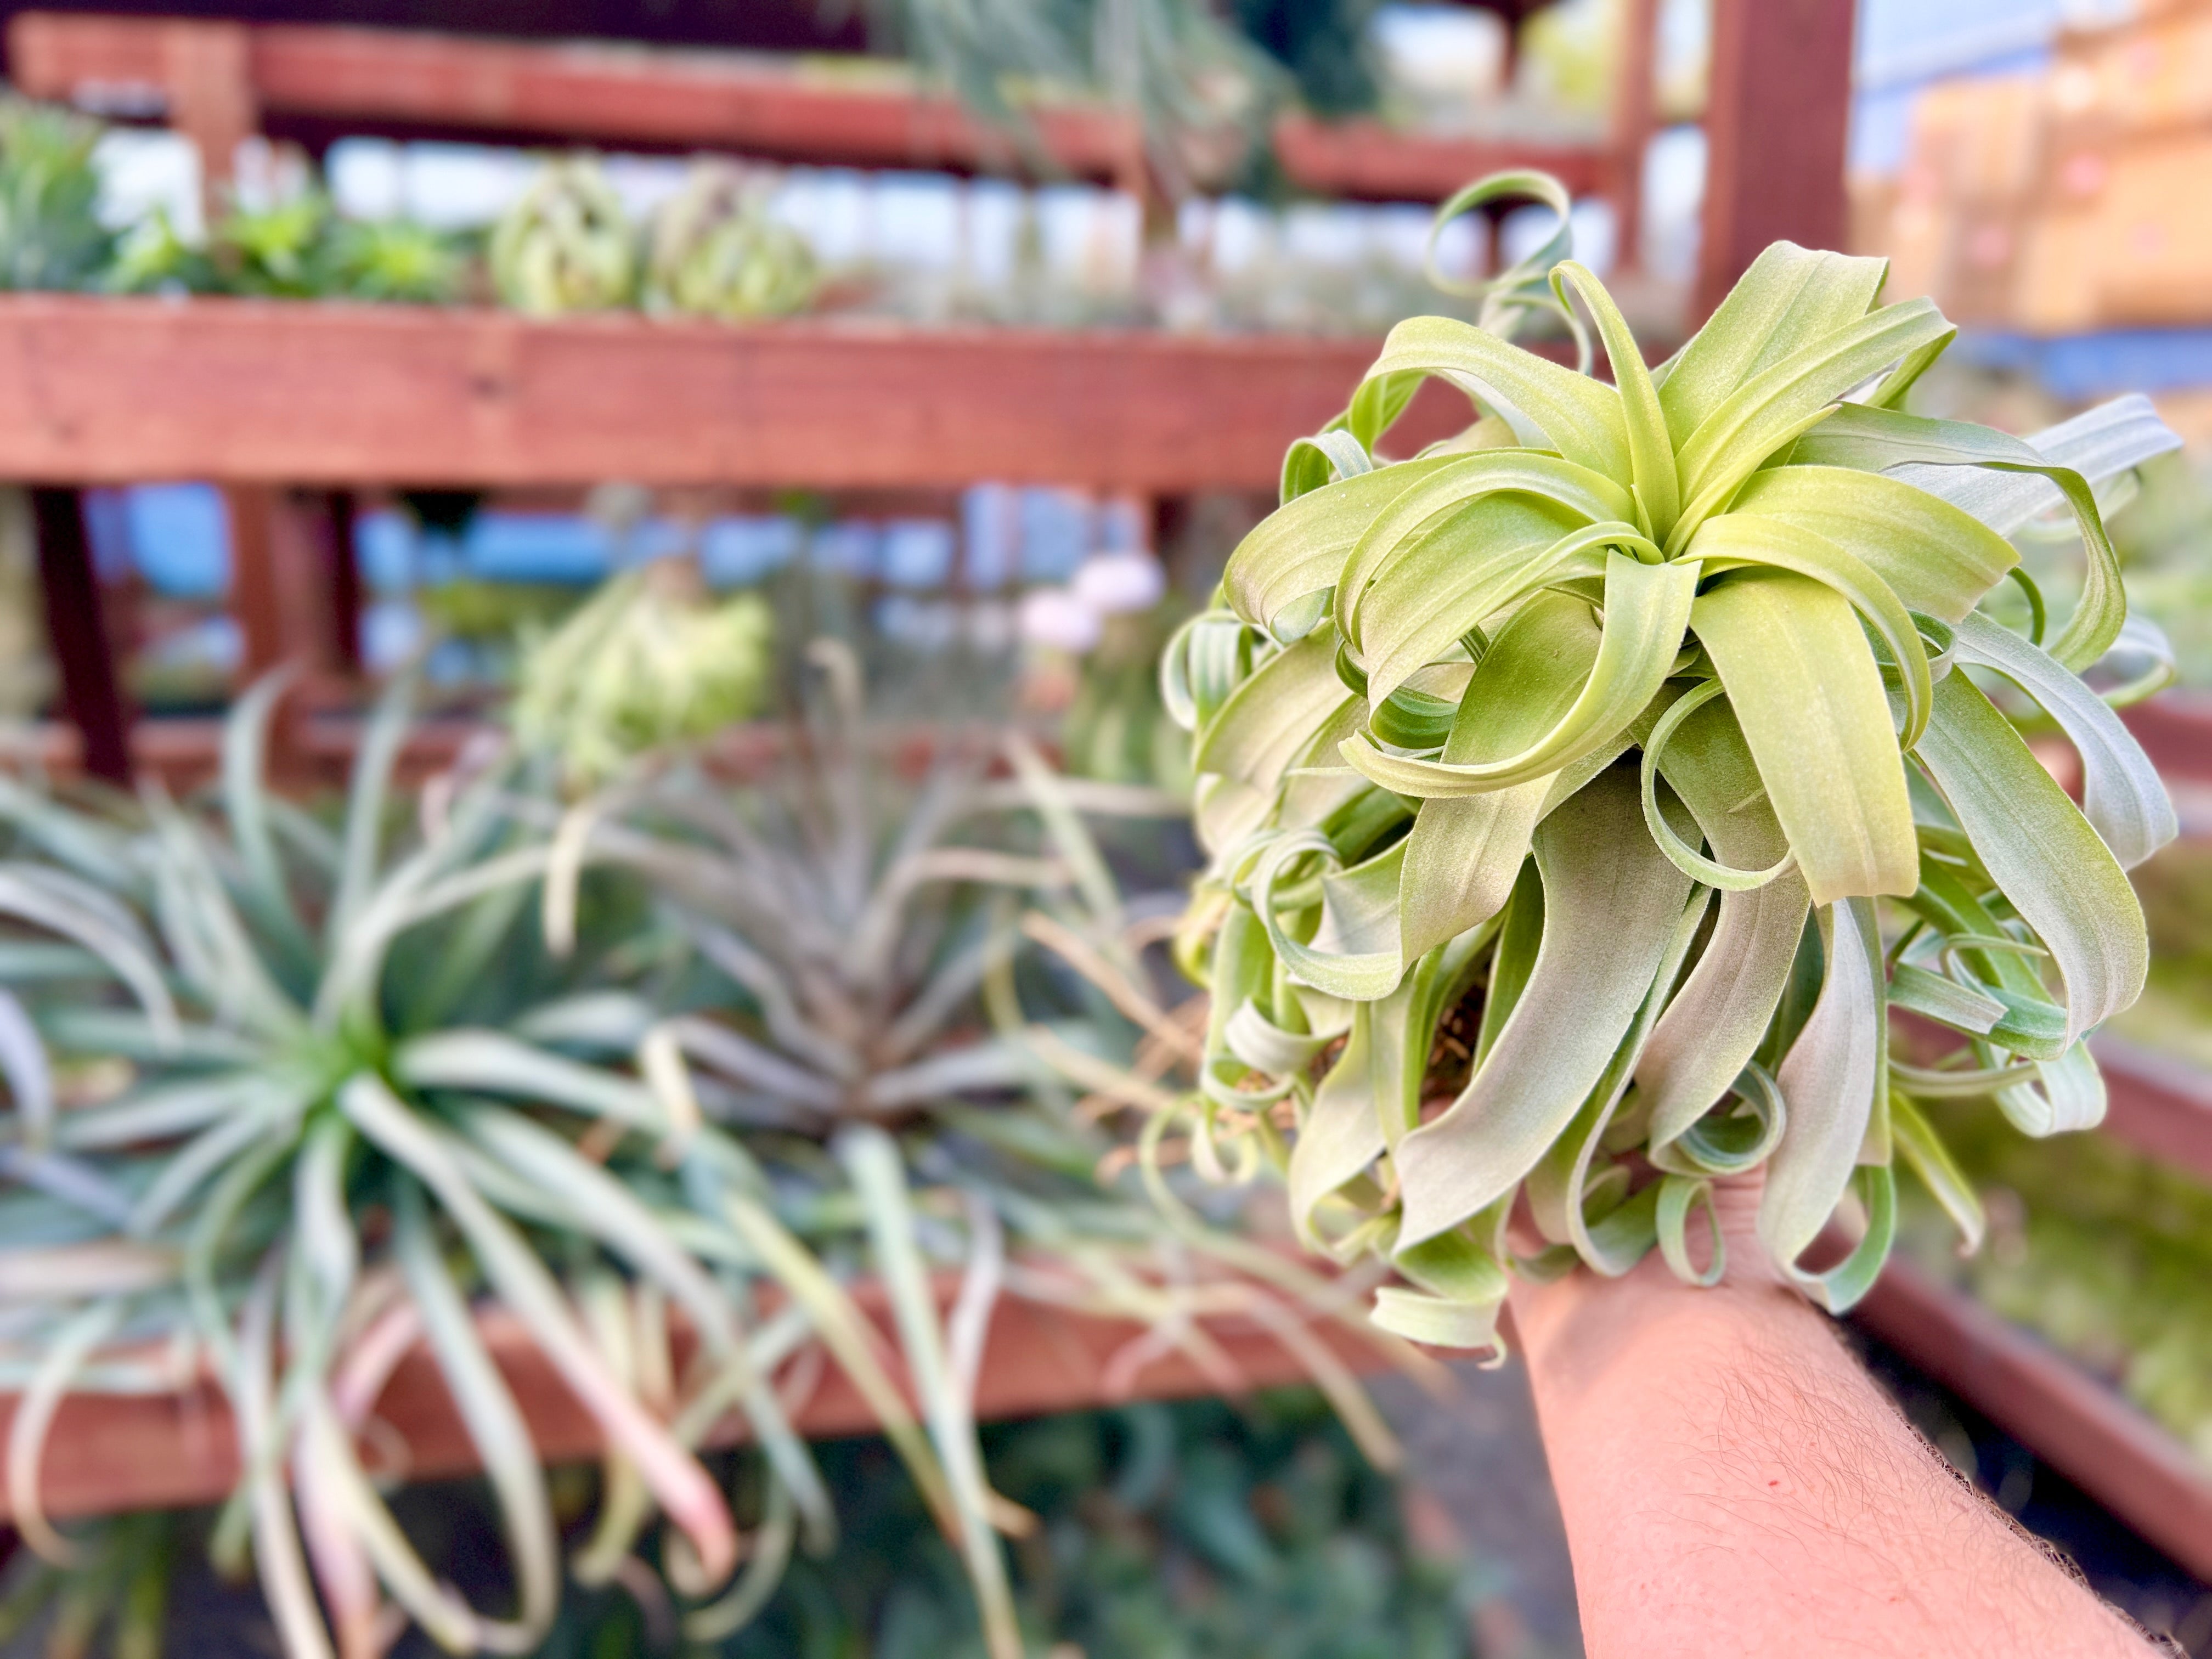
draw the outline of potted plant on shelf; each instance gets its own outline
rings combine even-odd
[[[1763,1171],[1759,1241],[1808,1296],[1841,1311],[1871,1284],[1891,1243],[1900,1158],[1976,1241],[1981,1216],[1916,1100],[1984,1097],[2033,1136],[2094,1125],[2105,1098],[2084,1036],[2138,994],[2148,959],[2142,916],[2124,872],[2175,834],[2175,818],[2149,763],[2085,675],[2120,649],[2157,656],[2155,632],[2132,627],[2094,487],[2179,441],[2141,398],[2122,398],[2030,440],[1905,412],[1905,395],[1956,333],[1929,301],[1880,304],[1885,263],[1775,244],[1675,356],[1648,367],[1606,289],[1566,255],[1565,194],[1525,173],[1482,180],[1443,210],[1532,194],[1559,213],[1552,244],[1483,289],[1480,323],[1424,317],[1399,325],[1340,420],[1290,452],[1279,507],[1234,552],[1215,609],[1185,626],[1163,665],[1166,698],[1195,733],[1196,818],[1209,858],[1177,948],[1212,1000],[1200,1087],[1178,1113],[1200,1167],[1276,1165],[1303,1237],[1340,1261],[1382,1257],[1405,1281],[1377,1291],[1374,1319],[1425,1343],[1490,1347],[1511,1273],[1624,1272],[1656,1246],[1680,1275],[1708,1283],[1725,1271],[1719,1237],[1692,1243],[1714,1180]],[[2006,537],[2050,511],[2070,513],[2086,560],[2079,603],[2057,627]],[[1400,462],[1377,453],[1395,418],[1429,376],[1466,392],[1479,417],[1457,438]],[[2031,704],[2080,751],[2085,787],[2078,807],[2038,763],[2005,709]],[[1572,327],[1583,373],[1511,344],[1515,326],[1545,313]],[[1893,1015],[1960,1040],[1944,1058],[1913,1065],[1889,1039]],[[2009,580],[2033,612],[2024,635],[1982,607]],[[1856,1234],[1843,1261],[1815,1269],[1808,1253],[1834,1219]],[[1611,365],[1611,384],[1591,376],[1585,312]]]
[[[254,1563],[289,1655],[377,1652],[398,1610],[452,1650],[525,1651],[552,1620],[563,1565],[526,1401],[474,1316],[477,1296],[498,1304],[602,1431],[606,1466],[598,1518],[568,1571],[597,1583],[655,1554],[699,1640],[730,1634],[760,1608],[795,1545],[827,1547],[835,1516],[779,1388],[817,1342],[866,1399],[971,1571],[993,1653],[1020,1651],[997,1534],[1024,1520],[989,1490],[974,1441],[974,1389],[995,1297],[1016,1294],[1151,1328],[1122,1372],[1180,1347],[1206,1358],[1209,1317],[1242,1315],[1314,1364],[1379,1456],[1389,1438],[1319,1338],[1317,1282],[1235,1240],[1100,1194],[1090,1175],[1109,1137],[1069,1115],[1036,1052],[1127,1059],[1128,1023],[1023,956],[1018,920],[1094,970],[1122,955],[1121,900],[1081,822],[1085,811],[1162,809],[1138,793],[1065,782],[1018,749],[1014,775],[991,777],[992,742],[949,743],[921,781],[876,775],[851,654],[817,647],[828,684],[757,784],[732,789],[675,744],[744,710],[766,675],[763,617],[631,580],[539,646],[526,672],[528,741],[486,734],[411,798],[392,781],[407,720],[404,680],[368,722],[349,793],[336,818],[272,794],[260,776],[274,679],[233,712],[213,799],[79,804],[0,782],[0,1063],[15,1106],[0,1152],[10,1313],[0,1371],[16,1399],[4,1469],[10,1516],[32,1547],[62,1562],[74,1553],[40,1504],[43,1444],[65,1393],[174,1391],[210,1371],[234,1414],[243,1477],[214,1537],[220,1558]],[[512,1550],[513,1606],[485,1613],[435,1579],[392,1517],[358,1442],[397,1364],[427,1346],[488,1474]],[[732,1412],[762,1452],[758,1523],[748,1541],[694,1449]],[[898,1338],[889,1348],[851,1287],[875,1275]],[[612,672],[659,641],[650,684]],[[932,1275],[957,1271],[949,1319]]]

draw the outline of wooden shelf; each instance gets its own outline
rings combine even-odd
[[[1030,171],[1036,158],[949,97],[919,90],[890,65],[860,58],[842,66],[757,54],[653,50],[597,43],[553,45],[359,27],[225,22],[28,12],[9,23],[9,64],[17,88],[30,95],[161,114],[216,151],[244,132],[301,118],[353,131],[428,131],[676,149],[708,148],[790,161],[963,171]],[[1624,201],[1641,182],[1623,158],[1648,137],[1648,120],[1588,147],[1402,135],[1373,120],[1333,124],[1291,114],[1273,133],[1276,156],[1292,185],[1312,192],[1382,200],[1436,201],[1485,172],[1534,165],[1557,173],[1575,192],[1602,191]],[[1098,104],[1042,106],[1031,112],[1038,145],[1054,170],[1146,194],[1149,172],[1141,125],[1127,112]]]
[[[2212,1183],[2212,1077],[2197,1065],[2110,1035],[2093,1038],[2091,1045],[2107,1087],[2107,1112],[2103,1130],[2148,1157]]]
[[[1328,123],[1304,115],[1290,115],[1277,122],[1273,137],[1276,157],[1288,178],[1302,189],[1332,197],[1372,200],[1439,201],[1471,180],[1494,171],[1534,169],[1553,173],[1573,196],[1603,194],[1617,198],[1633,187],[1624,174],[1632,167],[1624,150],[1614,145],[1576,145],[1404,133],[1368,118]]]
[[[611,315],[538,321],[493,311],[219,299],[179,301],[19,295],[0,301],[0,477],[71,484],[198,478],[232,483],[585,486],[605,481],[823,489],[962,485],[984,479],[1163,493],[1214,488],[1272,489],[1287,444],[1337,414],[1379,348],[1373,339],[1200,336],[796,321],[748,327]],[[1466,401],[1435,387],[1400,428],[1401,454],[1466,422]]]
[[[2212,784],[2212,695],[2202,691],[2169,690],[2122,712],[2124,721],[2162,775],[2170,781],[2195,784]]]
[[[229,1410],[216,1384],[206,1380],[174,1395],[70,1396],[59,1407],[42,1461],[40,1490],[48,1511],[58,1517],[202,1505],[227,1498],[239,1475],[239,1450]],[[1220,1383],[1174,1349],[1135,1372],[1129,1394],[1113,1395],[1104,1384],[1117,1360],[1148,1328],[1133,1322],[1083,1315],[1053,1304],[1006,1297],[997,1304],[978,1380],[977,1416],[989,1421],[1121,1404],[1128,1399],[1174,1399],[1220,1392]],[[586,1461],[601,1451],[599,1431],[518,1322],[495,1309],[479,1319],[488,1346],[522,1409],[542,1460],[550,1464]],[[404,1445],[404,1478],[435,1479],[469,1474],[480,1466],[433,1357],[419,1346],[398,1364],[374,1413]],[[811,1439],[875,1432],[876,1417],[836,1364],[824,1364],[791,1410],[795,1427]],[[1205,1322],[1247,1388],[1305,1384],[1310,1376],[1273,1337],[1239,1321]],[[1339,1360],[1361,1372],[1383,1364],[1380,1347],[1360,1341],[1340,1326],[1309,1328]],[[854,1296],[896,1352],[890,1309],[876,1286],[862,1285]],[[711,1446],[733,1445],[745,1437],[743,1419],[733,1413],[707,1437]],[[13,1397],[0,1401],[0,1444],[17,1405]],[[675,1331],[678,1368],[689,1359],[688,1331]],[[786,1385],[800,1370],[796,1357],[779,1375]],[[381,1454],[388,1437],[372,1442]]]
[[[1894,1259],[1851,1318],[2019,1440],[2198,1578],[2212,1581],[2212,1475],[2168,1432],[2068,1358],[1960,1292],[1939,1285],[1909,1263]]]

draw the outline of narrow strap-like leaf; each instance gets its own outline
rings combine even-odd
[[[1660,1016],[1637,1064],[1635,1080],[1649,1114],[1648,1144],[1656,1150],[1678,1139],[1731,1089],[1757,1052],[1787,986],[1810,902],[1802,877],[1790,869],[1754,889],[1722,892],[1711,938],[1679,990]],[[1760,788],[1758,769],[1727,706],[1710,704],[1689,715],[1663,753],[1660,768],[1723,862],[1737,867],[1768,866],[1788,854],[1788,843]]]
[[[1549,454],[1515,449],[1487,451],[1454,459],[1394,497],[1365,526],[1341,562],[1332,603],[1340,634],[1358,646],[1362,638],[1358,615],[1370,584],[1416,540],[1417,533],[1436,527],[1444,514],[1486,498],[1512,495],[1558,508],[1554,537],[1584,524],[1633,522],[1634,499],[1624,484],[1599,471]]]
[[[1708,526],[1717,529],[1739,514],[1753,514],[1808,529],[1844,548],[1875,573],[1906,607],[1955,623],[1969,614],[1984,594],[2019,563],[2017,550],[1993,529],[1952,503],[1889,474],[1795,462],[1755,473],[1735,498],[1730,514]]]
[[[1791,571],[1822,583],[1848,601],[1886,647],[1901,678],[1905,713],[1899,745],[1909,750],[1917,742],[1928,718],[1931,679],[1926,648],[1910,612],[1880,575],[1844,547],[1816,532],[1779,520],[1746,512],[1733,512],[1708,521],[1692,539],[1687,554],[1702,561],[1706,573],[1716,574],[1733,568],[1765,568]]]
[[[1789,241],[1777,241],[1761,252],[1690,342],[1656,374],[1673,442],[1678,450],[1722,403],[1767,368],[1865,317],[1882,287],[1887,261],[1806,249]]]
[[[1977,468],[2048,479],[2071,507],[2083,542],[2086,561],[2084,586],[2076,608],[2051,652],[2060,663],[2078,674],[2104,655],[2117,638],[2127,611],[2118,562],[2088,482],[2075,470],[2052,462],[2021,440],[1971,423],[1930,420],[1885,410],[1846,405],[1796,447],[1795,461],[1881,471],[1916,463],[1909,481],[1933,492],[1959,495],[1941,487],[1943,468]],[[2009,520],[2019,502],[2008,496],[1993,498],[1999,516],[1990,525],[2002,534],[2020,525]],[[1958,503],[1972,511],[1972,496]]]
[[[1570,284],[1595,319],[1610,364],[1625,422],[1635,494],[1644,513],[1645,533],[1663,542],[1671,532],[1681,502],[1673,445],[1657,393],[1630,328],[1607,293],[1586,267],[1567,260],[1553,269],[1551,281],[1564,306]]]

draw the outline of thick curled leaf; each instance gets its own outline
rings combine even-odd
[[[2004,534],[2026,520],[2010,521],[2018,497],[1966,497],[1943,489],[1940,475],[1944,469],[1976,468],[2049,480],[2072,509],[2085,547],[2085,580],[2081,599],[2051,653],[2058,661],[2078,674],[2110,650],[2126,617],[2126,605],[2117,554],[2112,546],[2088,481],[2080,472],[2051,461],[2021,440],[1969,423],[1929,420],[1886,410],[1847,405],[1798,445],[1794,458],[1800,462],[1882,471],[1910,465],[1907,480],[1932,493],[1945,493],[1963,507],[1978,499],[1990,501],[2001,516],[1984,521]]]
[[[1278,617],[1295,602],[1334,586],[1352,546],[1389,507],[1408,490],[1459,459],[1449,457],[1406,462],[1357,475],[1303,494],[1268,515],[1243,538],[1231,556],[1223,578],[1224,590],[1239,617],[1272,633]]]
[[[1667,544],[1671,554],[1765,461],[1824,416],[1836,399],[1876,372],[1952,331],[1932,301],[1923,299],[1883,307],[1771,364],[1722,400],[1680,446],[1677,456],[1686,506]]]
[[[1818,1301],[1832,1302],[1820,1278],[1797,1268],[1797,1260],[1820,1235],[1850,1182],[1883,1075],[1886,1047],[1881,936],[1871,902],[1859,898],[1827,907],[1820,913],[1826,969],[1819,1000],[1777,1075],[1789,1115],[1784,1134],[1770,1160],[1759,1218],[1759,1237],[1773,1260]]]
[[[1910,749],[1926,723],[1931,678],[1925,647],[1909,611],[1880,575],[1850,550],[1820,533],[1779,519],[1739,511],[1710,520],[1692,539],[1690,554],[1703,561],[1706,572],[1717,574],[1729,568],[1769,568],[1790,571],[1823,584],[1848,602],[1886,648],[1891,663],[1900,672],[1906,709],[1901,744]]]
[[[1634,527],[1608,520],[1602,527],[1576,525],[1574,516],[1554,504],[1502,493],[1484,497],[1433,521],[1400,550],[1366,590],[1356,617],[1354,645],[1366,672],[1363,695],[1374,705],[1389,698],[1426,667],[1452,654],[1468,634],[1537,587],[1602,574],[1605,547],[1635,538]]]
[[[1636,513],[1629,490],[1605,475],[1548,454],[1521,450],[1485,451],[1458,459],[1394,499],[1364,531],[1342,562],[1332,603],[1340,633],[1365,654],[1363,612],[1370,587],[1397,562],[1423,549],[1442,557],[1472,548],[1480,554],[1488,536],[1501,534],[1518,545],[1545,544],[1583,524],[1631,522]],[[1460,520],[1459,512],[1499,497],[1525,498],[1524,506],[1549,508],[1541,525],[1515,536],[1515,521],[1498,526],[1479,515]],[[1433,558],[1416,572],[1432,577],[1443,570]],[[1458,534],[1462,526],[1481,534]]]
[[[1475,793],[1545,778],[1613,741],[1647,707],[1672,670],[1692,615],[1699,568],[1692,562],[1650,565],[1611,551],[1605,564],[1605,622],[1587,680],[1551,729],[1519,751],[1492,761],[1454,763],[1390,756],[1358,736],[1342,745],[1346,760],[1372,781],[1403,795],[1429,797]],[[1532,640],[1540,626],[1548,634],[1573,634],[1572,611],[1583,604],[1571,595],[1545,593],[1532,600],[1515,619],[1537,612],[1528,626]],[[1548,696],[1558,683],[1553,662],[1530,662],[1525,671],[1536,696]],[[1483,672],[1499,652],[1495,647],[1471,682],[1462,718],[1472,706],[1477,719],[1490,691]],[[1521,682],[1492,676],[1500,700],[1522,696]]]
[[[1531,448],[1555,450],[1568,460],[1627,485],[1632,475],[1626,434],[1618,398],[1608,387],[1518,348],[1470,324],[1439,317],[1415,317],[1395,325],[1366,378],[1370,383],[1382,376],[1418,371],[1443,378],[1508,420],[1522,443]]]
[[[1192,763],[1198,772],[1217,774],[1261,793],[1272,791],[1316,730],[1348,696],[1335,672],[1336,642],[1333,630],[1322,628],[1262,664],[1235,690],[1200,736]]]
[[[1329,868],[1320,877],[1322,927],[1310,945],[1291,937],[1274,909],[1274,884],[1291,861],[1315,856],[1336,865],[1335,850],[1325,836],[1311,833],[1285,837],[1268,847],[1254,871],[1253,902],[1275,953],[1292,978],[1330,995],[1364,1001],[1387,995],[1401,977],[1402,960],[1398,940],[1398,898],[1404,842],[1350,870]]]
[[[2057,724],[2077,751],[2082,766],[2082,811],[2124,868],[2133,868],[2177,836],[2179,820],[2155,768],[2111,707],[2047,653],[1984,615],[1964,617],[1957,629],[1956,658],[1998,671],[2035,699]]]
[[[1846,896],[1911,893],[1917,884],[1917,853],[1904,769],[1879,672],[1850,605],[1831,588],[1791,572],[1732,574],[1697,599],[1691,625],[1714,660],[1775,812],[1816,905]]]
[[[2066,990],[2065,1047],[2139,996],[2148,965],[2148,939],[2140,903],[2112,852],[1984,695],[1956,672],[1937,684],[1934,718],[1917,752],[1946,798],[1992,879],[2051,954]]]
[[[1794,463],[1755,473],[1737,496],[1730,514],[1710,523],[1708,529],[1718,529],[1741,513],[1780,520],[1819,534],[1847,550],[1879,577],[1906,608],[1956,623],[2019,562],[2016,549],[1990,528],[1954,505],[1889,475]]]
[[[1541,946],[1517,1005],[1468,1085],[1441,1115],[1404,1137],[1394,1153],[1405,1198],[1400,1248],[1431,1239],[1506,1194],[1533,1169],[1598,1082],[1645,997],[1682,912],[1691,884],[1656,848],[1644,830],[1633,775],[1617,769],[1603,775],[1547,818],[1534,837],[1545,903]]]
[[[1700,957],[1658,1019],[1637,1064],[1635,1079],[1649,1115],[1648,1144],[1656,1150],[1676,1140],[1729,1091],[1759,1048],[1788,982],[1810,904],[1803,878],[1792,869],[1756,889],[1722,892],[1713,932]],[[1789,845],[1761,790],[1757,768],[1729,708],[1717,702],[1687,718],[1665,750],[1660,769],[1723,863],[1737,867],[1765,867],[1786,854]]]

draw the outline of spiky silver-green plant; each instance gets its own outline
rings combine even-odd
[[[1680,1273],[1700,1279],[1686,1232],[1714,1178],[1763,1170],[1760,1240],[1802,1289],[1836,1310],[1863,1293],[1889,1247],[1899,1154],[1978,1236],[1974,1203],[1911,1100],[1985,1095],[2034,1135],[2094,1123],[2105,1096],[2083,1037],[2140,991],[2148,955],[2142,915],[2124,872],[2176,833],[2157,775],[2108,705],[2079,678],[2121,645],[2126,605],[2094,486],[2178,442],[2140,398],[2110,404],[2030,440],[1903,412],[1905,394],[1955,333],[1929,301],[1880,305],[1884,262],[1774,245],[1679,354],[1649,368],[1603,286],[1565,253],[1555,245],[1491,288],[1481,325],[1427,317],[1398,325],[1343,416],[1289,455],[1281,506],[1234,553],[1217,611],[1189,625],[1169,653],[1166,692],[1197,734],[1198,820],[1212,861],[1187,926],[1183,955],[1214,998],[1194,1133],[1240,1137],[1283,1165],[1301,1231],[1345,1258],[1374,1251],[1411,1282],[1380,1292],[1376,1318],[1421,1340],[1483,1346],[1514,1267],[1624,1272],[1656,1244]],[[2073,514],[2087,573],[2078,606],[2051,632],[2007,535],[2059,507]],[[1419,382],[1433,375],[1468,393],[1480,416],[1461,437],[1395,464],[1376,449]],[[1575,322],[1578,303],[1605,345],[1612,385],[1510,343],[1510,325],[1540,309]],[[2081,752],[2087,787],[2078,809],[2039,764],[1992,696],[2035,703]],[[1958,1054],[1927,1067],[1890,1053],[1891,1009],[1964,1035]],[[1799,1264],[1851,1192],[1859,1245],[1827,1272]],[[1980,607],[2008,576],[2027,587],[2035,621],[2025,637]],[[1551,181],[1508,174],[1470,189],[1451,208],[1531,192],[1565,208]],[[1531,1261],[1508,1235],[1520,1202],[1547,1247]]]
[[[42,1443],[64,1391],[175,1389],[208,1365],[234,1411],[246,1473],[216,1540],[228,1557],[251,1551],[291,1659],[378,1652],[388,1597],[449,1650],[526,1651],[553,1616],[562,1571],[556,1534],[528,1429],[469,1306],[474,1291],[502,1305],[600,1427],[608,1451],[600,1513],[569,1569],[593,1583],[623,1571],[658,1512],[660,1559],[701,1641],[728,1634],[760,1609],[797,1540],[826,1547],[835,1527],[824,1488],[772,1384],[779,1370],[817,1340],[860,1389],[969,1565],[995,1659],[1020,1652],[994,1529],[1019,1522],[987,1487],[973,1434],[974,1389],[995,1297],[1020,1293],[1158,1322],[1127,1367],[1182,1346],[1206,1361],[1206,1316],[1230,1312],[1272,1324],[1386,1453],[1388,1440],[1296,1303],[1316,1288],[1261,1251],[1096,1191],[1103,1133],[1058,1109],[1038,1057],[1105,1070],[1124,1029],[1023,970],[1068,1017],[1032,1024],[1015,1000],[1016,916],[1079,963],[1117,954],[1118,900],[1076,817],[1085,808],[1160,810],[1150,797],[1058,781],[1023,751],[1014,783],[986,777],[989,745],[955,744],[919,787],[870,778],[872,752],[848,720],[826,720],[793,744],[793,764],[748,789],[722,786],[664,747],[578,800],[550,760],[484,736],[412,800],[391,782],[404,732],[404,687],[372,720],[337,826],[268,792],[259,773],[274,682],[234,713],[214,799],[86,811],[15,783],[0,784],[0,1060],[14,1110],[0,1121],[1,1383],[21,1390],[4,1468],[12,1519],[42,1554],[71,1555],[38,1500]],[[434,1577],[392,1517],[356,1443],[393,1365],[417,1341],[434,1355],[500,1501],[517,1582],[512,1612],[481,1612]],[[768,1503],[743,1573],[731,1509],[692,1451],[732,1411],[763,1451]],[[913,1397],[898,1385],[848,1285],[872,1271],[887,1290]],[[671,1338],[678,1313],[696,1338],[699,1363],[678,1371]],[[939,1266],[961,1274],[949,1317],[928,1279]],[[857,708],[857,674],[835,653],[829,660]],[[757,1319],[763,1285],[782,1310]]]

